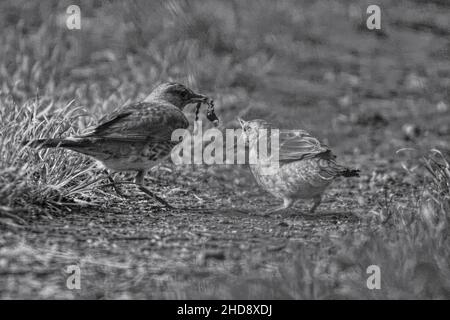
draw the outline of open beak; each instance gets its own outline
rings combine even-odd
[[[244,128],[244,127],[246,123],[242,118],[238,117],[235,119],[237,119],[242,128]]]
[[[244,129],[247,123],[247,122],[242,119],[243,118],[238,117],[236,118],[241,126],[242,130],[241,132],[240,139],[243,139],[246,147],[247,145],[248,147],[249,139],[248,141],[248,136],[245,131]]]

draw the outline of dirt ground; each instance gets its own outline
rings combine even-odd
[[[246,207],[253,213],[273,202],[264,194],[254,188],[252,192],[224,190],[218,187],[211,191],[225,197],[225,201],[208,201],[206,194],[202,193],[202,205],[207,211],[198,212],[194,210],[167,211],[138,196],[128,201],[111,201],[101,209],[75,211],[64,215],[29,220],[31,226],[4,232],[3,237],[3,263],[7,263],[5,275],[14,291],[7,293],[11,297],[64,297],[87,298],[187,298],[179,295],[181,285],[211,286],[222,277],[257,270],[275,272],[276,265],[292,255],[297,245],[312,242],[320,242],[323,234],[332,234],[337,237],[358,227],[360,223],[353,213],[359,209],[357,203],[347,206],[345,200],[337,204],[328,198],[317,215],[301,214],[306,208],[301,206],[287,217],[265,217],[253,216],[239,210]],[[82,272],[82,290],[72,291],[65,288],[65,268],[72,264],[80,264]],[[182,197],[178,197],[180,204],[198,206],[195,196],[187,192]],[[339,193],[350,200],[353,188],[346,184],[340,188],[333,188],[330,193]]]

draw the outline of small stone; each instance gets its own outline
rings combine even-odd
[[[290,225],[286,222],[284,221],[282,221],[278,223],[278,226],[287,227]]]

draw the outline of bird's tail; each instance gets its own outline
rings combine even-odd
[[[346,177],[359,177],[360,170],[356,169],[354,169],[344,168],[340,173],[341,176]]]
[[[86,139],[80,138],[68,138],[64,139],[41,139],[30,141],[24,140],[21,145],[25,145],[34,148],[53,148],[60,147],[67,148],[78,147],[82,147],[86,145]]]

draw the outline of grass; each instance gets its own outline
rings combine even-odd
[[[22,143],[41,137],[58,137],[64,135],[76,134],[77,130],[73,125],[80,116],[81,108],[74,108],[69,104],[63,107],[50,117],[45,114],[45,110],[39,111],[37,101],[26,102],[20,107],[15,104],[3,104],[4,108],[0,111],[1,121],[0,137],[2,137],[0,148],[1,153],[0,182],[1,187],[0,194],[2,209],[7,211],[40,209],[55,209],[60,210],[66,200],[68,205],[73,205],[77,203],[85,203],[90,196],[95,176],[91,173],[92,165],[87,159],[60,151],[44,150],[37,152]]]
[[[103,215],[116,200],[102,185],[103,176],[91,160],[71,152],[56,150],[34,150],[22,145],[23,141],[47,137],[61,137],[79,133],[96,123],[101,116],[118,106],[141,99],[159,82],[169,80],[182,82],[215,99],[216,112],[226,126],[236,126],[235,117],[271,119],[279,127],[307,129],[332,146],[344,163],[361,168],[361,180],[343,183],[332,195],[333,201],[327,208],[335,211],[357,202],[359,208],[351,207],[358,221],[335,231],[327,223],[314,222],[320,233],[320,242],[307,238],[300,245],[293,240],[282,258],[271,252],[261,259],[256,253],[236,263],[241,272],[219,271],[224,265],[217,263],[214,276],[180,283],[179,277],[170,278],[166,285],[175,291],[174,297],[326,299],[331,298],[448,299],[450,295],[450,245],[448,234],[450,208],[449,137],[450,70],[448,64],[448,6],[443,1],[417,1],[381,2],[383,33],[372,33],[364,29],[365,9],[370,2],[350,1],[342,4],[326,1],[256,1],[249,3],[238,1],[170,1],[156,4],[148,1],[133,1],[129,3],[78,1],[82,11],[82,30],[72,31],[65,28],[65,10],[73,1],[21,1],[0,3],[0,195],[0,227],[5,229],[0,241],[7,244],[9,237],[30,238],[26,230],[38,224],[41,216],[62,216],[63,223],[84,225],[84,218],[75,218],[80,211]],[[255,186],[236,168],[172,168],[154,174],[173,180],[157,187],[163,192],[174,189],[189,195],[175,200],[182,202],[194,196],[221,204],[249,205]],[[130,268],[116,284],[125,297],[133,297],[133,289],[142,288],[141,297],[168,297],[164,294],[146,293],[146,274]],[[373,263],[381,268],[381,290],[368,290],[366,268]],[[186,221],[172,223],[161,233],[152,225],[146,230],[163,237],[176,227],[175,235],[183,233]],[[121,205],[119,209],[147,213],[137,201]],[[23,292],[16,293],[8,284],[2,296],[20,297]],[[25,226],[23,233],[10,235],[6,230]],[[251,229],[237,229],[244,233],[263,229],[255,222]],[[112,233],[126,232],[126,226],[114,225]],[[55,293],[41,296],[66,297],[60,287]],[[214,228],[214,222],[208,220],[200,228]],[[139,233],[141,226],[133,226],[129,234]],[[178,257],[180,253],[171,247],[165,250]],[[413,147],[418,153],[395,151]],[[196,253],[197,247],[189,243],[187,251]],[[61,245],[61,250],[70,248],[69,239]],[[204,217],[195,216],[196,221],[187,220],[193,226]],[[121,257],[133,249],[129,247],[118,253]],[[187,235],[199,232],[188,225]],[[171,256],[157,266],[172,262]],[[89,222],[104,222],[98,216]],[[150,260],[144,251],[136,254]],[[191,269],[200,267],[188,262]],[[6,273],[12,270],[7,262]],[[234,198],[228,199],[230,189]]]

